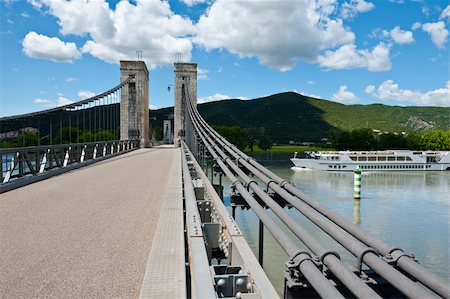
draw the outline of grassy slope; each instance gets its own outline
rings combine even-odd
[[[343,105],[338,103],[310,98],[309,101],[315,106],[325,111],[325,120],[332,125],[341,129],[350,130],[362,127],[367,127],[377,129],[384,131],[402,131],[413,132],[414,128],[404,126],[410,117],[416,117],[429,123],[433,123],[438,128],[445,129],[449,129],[450,113],[450,108],[434,107],[411,107],[389,106],[380,104],[364,105]]]
[[[265,128],[275,142],[280,143],[287,143],[291,140],[300,141],[317,141],[328,135],[328,131],[334,127],[345,130],[351,130],[357,128],[367,127],[384,131],[401,131],[414,132],[414,129],[404,126],[408,119],[412,117],[434,124],[436,128],[445,129],[450,129],[450,108],[432,107],[410,107],[388,106],[379,104],[365,105],[345,105],[334,102],[306,97],[295,93],[289,92],[253,100],[227,100],[202,104],[198,106],[199,111],[209,124],[213,125],[218,124],[230,126],[236,125],[247,128]],[[173,112],[173,108],[165,108],[151,112],[151,117],[157,118],[151,124],[161,126],[163,119],[167,119],[167,115]]]

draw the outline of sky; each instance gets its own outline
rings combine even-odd
[[[136,60],[136,52],[141,51],[150,73],[149,102],[152,109],[173,106],[173,93],[167,91],[167,86],[173,83],[173,65],[179,52],[182,61],[198,63],[198,101],[203,102],[233,98],[251,99],[288,91],[347,104],[367,104],[376,103],[405,106],[450,106],[449,32],[450,28],[450,6],[447,0],[343,0],[168,0],[124,0],[120,1],[92,0],[0,0],[0,117],[37,111],[77,101],[103,92],[119,84],[119,60]]]

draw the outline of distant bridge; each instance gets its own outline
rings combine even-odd
[[[165,122],[163,135],[175,144],[156,146],[149,133],[148,96],[148,71],[143,61],[121,61],[121,83],[107,92],[73,104],[28,114],[0,118],[1,171],[0,200],[0,297],[127,297],[158,298],[370,298],[399,297],[421,298],[436,297],[450,298],[450,284],[430,272],[400,248],[386,244],[336,214],[232,145],[207,124],[197,110],[197,65],[192,63],[174,63],[174,120]],[[289,257],[285,265],[283,290],[276,291],[265,272],[272,270],[263,267],[264,228],[270,233]],[[240,205],[251,208],[259,218],[258,257],[254,255],[234,218],[235,208]],[[286,206],[297,210],[355,257],[353,265],[341,259],[335,248],[329,248],[287,213]],[[232,214],[223,203],[223,175],[231,182]],[[293,234],[288,234],[274,218],[279,218]]]

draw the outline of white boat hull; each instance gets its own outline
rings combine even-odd
[[[290,159],[296,168],[303,169],[314,169],[326,171],[354,171],[358,165],[363,171],[441,171],[450,170],[450,163],[404,163],[400,162],[392,163],[372,163],[368,162],[352,163],[326,162],[322,161],[318,159],[310,159],[292,158]]]

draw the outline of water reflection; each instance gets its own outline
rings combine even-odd
[[[359,226],[381,240],[393,246],[401,247],[408,253],[414,253],[421,264],[445,279],[450,279],[449,265],[450,231],[450,172],[398,172],[386,173],[376,172],[363,173],[362,182],[362,195],[360,200],[353,200],[353,173],[331,173],[320,171],[293,171],[288,164],[265,163],[267,167],[280,176],[290,181],[294,185],[343,217]],[[273,281],[277,288],[282,288],[283,283],[282,272],[286,256],[267,232],[265,236],[264,265],[269,277]],[[336,248],[341,257],[352,264],[356,263],[355,258],[338,245],[331,239],[302,215],[293,209],[285,210],[310,232],[327,248]],[[249,241],[251,247],[257,257],[258,251],[258,220],[251,210],[237,212],[237,221]]]
[[[360,206],[361,204],[360,199],[354,199],[353,208],[353,223],[359,225],[361,222]]]

